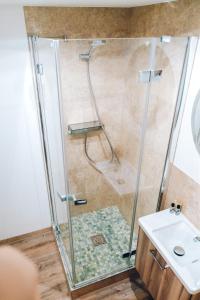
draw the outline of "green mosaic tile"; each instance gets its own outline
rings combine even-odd
[[[130,235],[130,227],[116,206],[112,206],[107,208],[92,212],[86,213],[73,217],[72,218],[72,225],[74,249],[75,266],[77,281],[78,282],[86,280],[109,273],[114,272],[129,265],[129,260],[122,258],[122,254],[128,251]],[[96,246],[93,243],[91,237],[102,234],[107,243]],[[61,225],[62,236],[67,248],[70,246],[67,243],[68,230],[66,223]],[[136,245],[136,239],[134,238],[133,249]],[[134,262],[134,256],[131,261],[132,265]]]

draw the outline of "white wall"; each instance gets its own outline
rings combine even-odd
[[[25,27],[23,11],[22,7],[18,6],[0,6],[0,239],[6,238],[22,234],[50,226],[50,216],[42,156],[33,87]]]
[[[200,89],[200,85],[199,81],[200,75],[200,41],[198,45],[191,76],[188,93],[187,95],[185,108],[184,110],[182,122],[177,147],[174,163],[179,169],[189,176],[195,181],[200,184],[200,156],[194,144],[192,133],[191,123],[193,103],[194,103],[196,96]]]

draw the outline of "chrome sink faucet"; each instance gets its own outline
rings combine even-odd
[[[180,204],[177,204],[175,212],[176,215],[179,215],[181,213],[182,207]]]
[[[170,208],[170,213],[175,213],[175,203],[171,203]]]
[[[181,212],[182,208],[183,207],[179,204],[176,205],[175,203],[171,203],[170,208],[170,213],[175,213],[175,215],[179,215]]]
[[[196,236],[195,238],[194,236],[194,240],[193,238],[194,242],[200,242],[200,236]]]

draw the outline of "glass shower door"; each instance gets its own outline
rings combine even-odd
[[[49,39],[33,39],[32,44],[38,95],[38,106],[46,165],[53,224],[64,265],[71,281],[70,285],[77,288],[133,267],[137,242],[139,217],[156,211],[161,182],[175,108],[187,43],[187,38],[173,39],[147,38],[127,39],[83,40],[56,41]]]
[[[179,113],[179,109],[181,104],[182,92],[181,88],[183,87],[185,82],[184,79],[183,68],[187,67],[188,43],[189,41],[187,37],[178,38],[165,37],[154,39],[155,46],[153,63],[150,69],[160,71],[160,76],[151,78],[148,97],[149,97],[149,106],[146,118],[146,129],[140,175],[143,180],[140,181],[140,184],[137,197],[137,202],[134,225],[134,232],[137,236],[138,230],[138,218],[152,213],[159,209],[158,204],[161,188],[161,184],[167,156],[170,139],[172,137],[173,133],[172,127],[175,116]]]
[[[49,189],[49,199],[52,223],[54,228],[56,237],[66,273],[68,274],[68,279],[72,282],[74,281],[73,258],[73,252],[72,241],[70,233],[70,228],[69,207],[66,195],[68,195],[67,188],[66,168],[64,154],[62,119],[60,99],[60,92],[57,55],[58,45],[58,41],[54,41],[50,39],[33,37],[29,39],[33,60],[33,65],[37,89],[38,115],[39,119],[45,166],[46,166],[46,175],[47,185]],[[66,226],[68,229],[67,234],[65,228]]]
[[[155,60],[155,47],[152,39],[108,39],[106,40],[72,40],[67,42],[61,41],[59,52],[63,108],[65,152],[68,162],[68,172],[69,192],[76,200],[83,200],[83,205],[74,205],[70,202],[70,211],[76,280],[76,286],[89,283],[130,268],[134,266],[134,257],[137,240],[137,235],[132,236],[134,222],[133,217],[138,181],[138,173],[140,173],[141,155],[145,130],[145,120],[148,112],[149,84],[148,72],[151,68],[151,62]]]

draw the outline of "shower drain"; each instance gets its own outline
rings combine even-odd
[[[92,241],[92,242],[95,247],[100,245],[105,244],[107,243],[104,236],[102,234],[98,234],[90,237]]]

